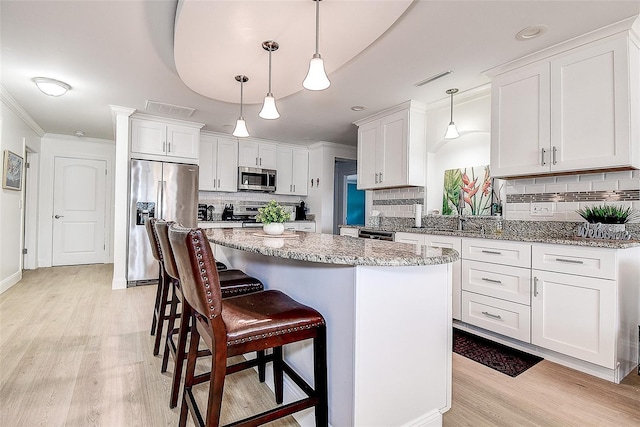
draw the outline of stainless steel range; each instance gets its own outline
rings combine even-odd
[[[225,206],[225,210],[223,214],[223,221],[241,222],[243,227],[255,227],[257,228],[262,227],[262,223],[258,223],[255,218],[258,213],[258,209],[263,205],[244,205],[236,207],[229,205]]]

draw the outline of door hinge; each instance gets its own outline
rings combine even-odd
[[[25,165],[26,168],[30,168],[30,163],[28,162],[26,162]]]
[[[26,254],[28,253],[28,249],[26,248],[25,247],[22,251],[22,254]]]

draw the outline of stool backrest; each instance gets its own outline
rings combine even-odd
[[[145,223],[145,228],[147,232],[151,246],[153,256],[157,261],[162,262],[163,260],[161,248],[160,248],[154,224],[157,222],[157,218],[149,218]]]
[[[221,294],[219,278],[214,257],[209,243],[201,228],[193,229],[184,228],[174,223],[169,228],[169,237],[180,278],[182,292],[187,301],[195,311],[209,319],[213,319],[221,314]]]
[[[168,232],[169,226],[175,223],[174,221],[169,221],[159,220],[155,222],[155,229],[162,255],[165,269],[169,276],[175,279],[179,279],[179,273],[175,261],[175,257],[173,253],[173,250],[169,241],[169,237]]]

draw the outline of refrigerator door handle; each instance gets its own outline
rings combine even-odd
[[[162,205],[163,199],[163,187],[164,181],[158,181],[157,183],[156,198],[157,213],[157,218],[163,218],[163,203]]]

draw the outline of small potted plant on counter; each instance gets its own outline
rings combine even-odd
[[[263,223],[263,230],[266,234],[273,235],[281,235],[284,231],[284,223],[290,219],[290,212],[287,211],[274,200],[270,200],[264,207],[258,209],[258,214],[256,217],[256,221]]]
[[[588,224],[585,224],[579,228],[578,235],[585,237],[619,239],[623,240],[629,238],[626,228],[626,224],[640,219],[640,212],[630,207],[622,207],[614,205],[599,205],[582,208],[576,211],[580,216],[586,220]]]

